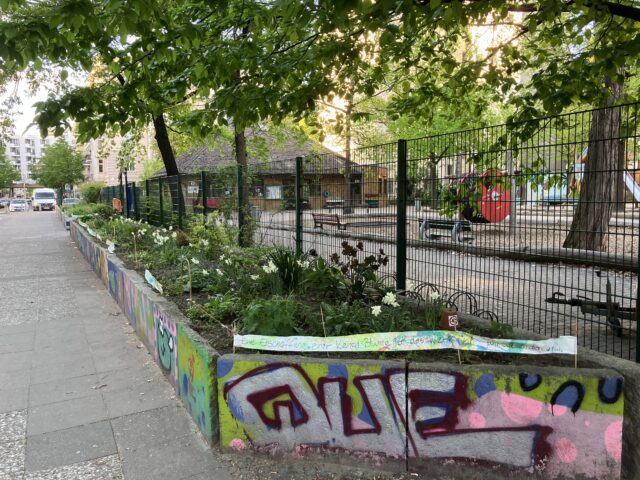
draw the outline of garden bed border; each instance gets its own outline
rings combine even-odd
[[[196,332],[190,328],[188,319],[179,311],[176,305],[154,292],[137,272],[127,269],[115,254],[110,254],[101,246],[75,220],[70,223],[70,234],[77,247],[104,283],[106,288],[125,314],[141,340],[167,377],[209,445],[214,446],[219,442],[219,428],[217,363],[231,357],[227,355],[222,357]],[[578,362],[586,362],[590,365],[614,371],[624,378],[624,405],[621,479],[628,480],[640,478],[640,365],[580,347]],[[519,338],[544,338],[530,332],[514,329]],[[265,355],[256,354],[242,356],[257,362],[266,359]],[[362,361],[340,360],[344,363],[356,365]],[[65,216],[56,211],[63,223]],[[473,322],[485,323],[474,317]],[[290,361],[294,357],[279,357]],[[382,365],[386,362],[371,361]],[[305,357],[306,362],[315,360]],[[456,366],[449,366],[454,371]]]

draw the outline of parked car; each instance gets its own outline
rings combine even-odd
[[[5,197],[4,198],[0,198],[0,208],[3,208],[10,204],[10,199]]]
[[[28,211],[29,207],[27,201],[24,199],[12,199],[10,202],[9,207],[9,211],[11,212],[15,212],[19,211],[23,212]]]
[[[68,205],[75,205],[79,203],[81,199],[77,198],[64,198],[62,202],[62,204],[63,206]]]

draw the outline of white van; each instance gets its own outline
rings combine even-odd
[[[33,190],[32,199],[32,207],[34,211],[41,210],[53,210],[56,203],[56,195],[55,190],[47,188],[38,188]]]

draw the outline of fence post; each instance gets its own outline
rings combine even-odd
[[[203,169],[201,172],[201,182],[200,188],[202,193],[201,198],[202,196],[203,219],[203,223],[206,223],[207,215],[207,190],[206,177],[206,173]]]
[[[164,226],[164,217],[163,196],[163,181],[162,177],[159,177],[158,181],[159,189],[159,226]]]
[[[138,210],[137,199],[136,182],[132,182],[132,191],[131,189],[132,195],[132,199],[133,209],[134,219],[137,220],[139,219]]]
[[[397,151],[397,201],[396,250],[396,289],[401,290],[406,290],[406,268],[407,246],[407,231],[406,224],[407,214],[406,210],[407,204],[407,140],[398,140]]]
[[[303,189],[303,157],[296,157],[296,169],[295,192],[295,236],[296,252],[298,255],[302,254],[303,249],[302,226],[302,211]]]
[[[125,198],[124,188],[122,180],[122,175],[120,176],[119,187],[119,199],[121,203],[123,210],[122,214],[123,213],[125,217],[129,217],[128,216],[127,208]]]
[[[636,324],[640,323],[640,284],[638,284],[636,290],[637,299],[636,300]],[[635,359],[636,363],[640,363],[640,331],[636,330],[636,352]],[[637,278],[636,283],[640,283],[640,261],[638,264],[638,274],[639,274]],[[640,244],[638,248],[640,254]]]
[[[244,186],[243,176],[242,165],[237,165],[237,185],[238,207],[238,225],[239,231],[238,242],[240,247],[244,247],[246,243],[245,240],[245,230],[244,205],[245,201],[244,196],[244,191],[243,184]]]
[[[149,223],[150,211],[149,194],[150,196],[150,184],[149,179],[145,179],[145,219],[147,223]]]
[[[183,230],[183,204],[184,202],[181,181],[181,177],[179,173],[176,176],[176,192],[178,199],[178,229]]]

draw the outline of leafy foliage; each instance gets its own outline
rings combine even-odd
[[[81,184],[79,188],[81,197],[86,203],[97,203],[100,198],[100,193],[102,189],[106,186],[104,182],[100,181],[89,181]]]
[[[84,179],[84,166],[82,157],[69,145],[61,138],[53,144],[48,146],[44,149],[42,158],[40,162],[34,166],[32,173],[34,179],[44,185],[53,188],[59,188],[63,187],[67,184],[72,185]]]
[[[15,181],[19,181],[21,177],[20,174],[10,161],[6,157],[3,146],[0,143],[0,189],[10,188]]]

